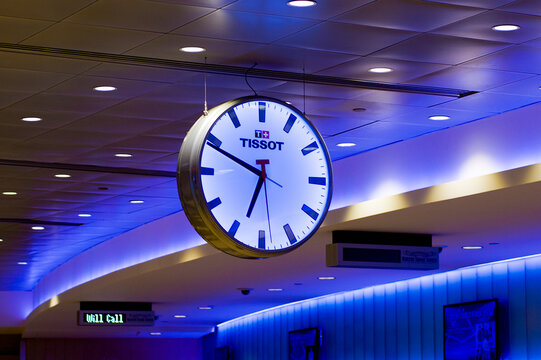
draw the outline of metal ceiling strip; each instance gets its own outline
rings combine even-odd
[[[445,96],[459,98],[476,93],[475,91],[447,88],[402,84],[398,84],[368,81],[338,77],[282,71],[216,64],[212,64],[127,55],[58,48],[0,42],[0,51],[32,54],[91,60],[106,62],[164,68],[169,68],[190,71],[239,76],[244,76],[248,73],[250,77],[284,81],[357,88],[363,89],[380,90],[431,95]]]
[[[165,177],[176,178],[176,171],[170,171],[141,169],[122,167],[99,166],[95,165],[77,164],[57,163],[39,162],[23,160],[0,159],[0,166],[15,166],[39,168],[57,169],[92,172],[108,173],[112,173],[128,175],[137,175],[148,176]]]

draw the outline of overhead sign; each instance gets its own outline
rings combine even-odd
[[[84,310],[79,311],[78,325],[83,326],[154,326],[155,316],[154,311],[106,311]]]

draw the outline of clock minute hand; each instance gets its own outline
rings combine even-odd
[[[262,171],[258,169],[226,151],[220,148],[211,142],[207,141],[207,145],[208,145],[225,156],[229,158],[240,165],[244,167],[258,176],[261,176]],[[283,186],[270,178],[266,177],[267,179],[275,184],[280,187],[282,187]]]

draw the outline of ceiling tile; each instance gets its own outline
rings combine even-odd
[[[72,75],[58,73],[42,72],[35,71],[10,69],[2,68],[0,71],[0,90],[5,90],[25,92],[37,92],[45,90],[70,78]]]
[[[274,97],[286,101],[290,101],[298,105],[304,104],[302,98],[305,93],[307,97],[314,97],[334,99],[353,99],[358,98],[372,91],[364,89],[324,85],[306,84],[304,87],[302,83],[286,83],[286,84],[275,87],[261,93],[267,96]],[[296,98],[300,100],[293,100]]]
[[[355,116],[355,112],[350,116],[337,116],[319,115],[315,115],[307,114],[308,119],[314,124],[323,137],[333,136],[339,133],[353,129],[358,127],[363,126],[374,121],[366,118]]]
[[[444,4],[426,1],[410,0],[379,0],[332,19],[336,21],[379,27],[422,32],[426,32],[439,27],[470,17],[483,11],[482,9]]]
[[[440,109],[432,107],[433,108],[421,108],[416,111],[405,114],[398,114],[384,120],[390,122],[422,125],[425,126],[432,126],[442,128],[452,127],[461,124],[491,116],[496,114],[495,112],[487,111],[465,111],[446,109]],[[430,116],[449,116],[450,120],[429,120]]]
[[[0,90],[0,109],[9,106],[26,98],[31,96],[32,94],[27,92],[23,92],[7,91]]]
[[[509,111],[517,108],[533,104],[541,101],[541,98],[537,97],[520,96],[516,95],[489,93],[479,93],[436,106],[432,109],[452,109],[461,110],[476,111],[479,109],[491,109],[489,110],[497,113]]]
[[[487,69],[461,66],[456,66],[425,76],[411,80],[410,83],[420,85],[451,88],[464,89],[474,91],[483,91],[491,88],[527,78],[532,76],[531,74]]]
[[[256,63],[258,68],[295,72],[302,73],[304,68],[305,73],[315,73],[319,71],[357,58],[358,56],[333,52],[328,52],[292,47],[275,45],[271,44],[257,48],[256,50],[249,52],[225,62],[225,64],[239,66],[249,67]]]
[[[96,134],[93,132],[83,131],[67,130],[62,128],[53,130],[39,136],[31,140],[35,144],[40,144],[46,146],[52,146],[56,144],[73,144],[79,146],[86,146],[92,149],[99,146],[103,146],[120,140],[126,137],[125,135],[116,133],[104,133]]]
[[[37,20],[26,19],[5,17],[6,16],[0,16],[0,41],[5,42],[17,43],[53,24],[52,22]]]
[[[500,51],[468,62],[463,65],[508,71],[517,71],[535,74],[541,74],[541,48],[522,45],[516,45]]]
[[[189,5],[208,7],[217,9],[225,6],[238,0],[151,0],[153,1],[171,3]]]
[[[23,41],[23,44],[90,51],[112,53],[122,53],[159,36],[158,33],[119,29],[60,22],[41,32]]]
[[[320,72],[319,74],[371,81],[393,83],[401,83],[414,78],[441,70],[450,66],[447,65],[422,62],[417,62],[371,57],[363,57],[333,67]],[[385,67],[390,68],[394,71],[386,73],[373,73],[368,70],[377,67]]]
[[[2,149],[2,156],[6,158],[17,160],[28,160],[40,162],[63,162],[67,159],[71,158],[89,151],[87,146],[68,144],[70,145],[60,144],[55,144],[51,146],[47,146],[34,142],[28,142],[26,143],[21,143],[11,146],[6,149]]]
[[[490,89],[488,92],[500,93],[507,94],[528,96],[537,97],[541,97],[541,76],[534,76],[523,80],[518,81],[501,86]]]
[[[125,148],[142,149],[154,151],[159,151],[166,152],[175,153],[179,152],[181,140],[164,137],[154,136],[136,136],[111,144],[111,146]]]
[[[50,0],[46,1],[36,0],[2,0],[0,3],[0,13],[4,16],[32,19],[39,19],[55,21],[59,21],[94,2],[96,0]]]
[[[538,38],[541,31],[541,17],[493,10],[482,13],[432,31],[432,33],[461,37],[504,42],[509,43],[519,43]],[[496,31],[492,30],[493,25],[512,24],[519,25],[521,29],[514,31]]]
[[[148,119],[167,120],[176,120],[192,114],[202,108],[201,105],[189,105],[178,103],[159,101],[132,99],[115,106],[108,109],[102,114],[130,117],[140,117]]]
[[[166,84],[158,82],[119,79],[115,78],[88,76],[76,76],[66,81],[47,90],[46,94],[66,95],[89,96],[103,98],[126,98],[135,97],[158,88]],[[111,86],[116,87],[116,91],[104,92],[92,90],[98,86]]]
[[[512,2],[516,0],[424,0],[427,1],[439,3],[450,4],[475,7],[488,9],[492,9]]]
[[[161,126],[169,123],[170,122],[150,119],[131,117],[126,117],[102,114],[96,114],[73,122],[62,129],[84,131],[99,133],[124,134],[127,135],[141,133]]]
[[[47,111],[34,109],[30,110],[23,107],[19,108],[14,108],[13,106],[0,111],[0,118],[3,124],[14,126],[22,126],[26,128],[34,127],[41,128],[45,128],[49,129],[59,127],[69,123],[84,116],[84,114],[75,112],[61,112]],[[44,120],[37,122],[24,122],[20,120],[24,117],[39,117]]]
[[[453,99],[452,97],[420,94],[389,91],[374,91],[358,98],[360,100],[376,103],[383,103],[379,106],[384,106],[384,104],[389,104],[402,105],[412,107],[423,107],[436,105]]]
[[[499,10],[508,11],[517,13],[521,13],[541,16],[541,8],[540,4],[538,0],[515,0],[506,5],[503,6],[497,9]]]
[[[474,39],[463,38],[431,34],[422,34],[380,51],[374,54],[374,56],[415,61],[420,61],[454,65],[497,51],[509,46],[509,44],[505,43]]]
[[[209,8],[182,5],[160,2],[141,0],[101,0],[94,3],[68,18],[67,21],[82,24],[103,26],[165,33],[207,14],[214,10]]]
[[[78,96],[66,95],[60,96],[52,94],[39,94],[26,99],[10,107],[10,109],[22,111],[56,111],[60,112],[64,111],[74,113],[78,112],[91,114],[109,107],[123,100],[122,99],[116,98],[108,98],[100,96]]]
[[[235,41],[229,41],[218,39],[206,38],[191,36],[187,36],[168,34],[159,37],[151,41],[145,43],[127,52],[130,55],[153,57],[174,60],[186,61],[204,63],[207,56],[208,63],[221,63],[225,60],[239,56],[240,54],[248,52],[262,45],[261,44]],[[187,53],[179,51],[179,49],[187,46],[197,46],[205,48],[207,51],[203,53]]]
[[[266,0],[239,0],[226,7],[227,10],[243,11],[268,14],[302,18],[306,18],[324,20],[331,18],[353,9],[360,7],[365,4],[372,2],[374,0],[343,0],[338,2],[334,1],[329,2],[325,1],[318,2],[316,6],[303,8],[288,6],[286,1]]]
[[[303,48],[331,51],[362,55],[366,55],[389,46],[402,41],[415,35],[417,33],[407,31],[379,28],[352,24],[333,22],[324,22],[312,27],[311,28],[278,41],[281,44]],[[362,41],[352,41],[352,39],[362,39]]]
[[[288,17],[283,17],[250,13],[229,11],[225,10],[219,10],[204,17],[194,21],[174,31],[175,34],[224,39],[262,43],[269,43],[284,37],[298,32],[317,23],[315,21]]]
[[[117,64],[109,63],[103,63],[85,72],[86,75],[119,79],[124,79],[168,83],[172,83],[184,80],[188,77],[193,77],[195,73],[193,72],[171,69],[165,69],[140,65]]]

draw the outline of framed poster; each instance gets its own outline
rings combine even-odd
[[[289,332],[289,360],[318,360],[321,342],[321,335],[318,328],[308,328]]]
[[[489,300],[456,304],[444,306],[444,360],[497,360],[499,355],[498,339],[497,332],[497,313],[498,303],[496,298]]]

